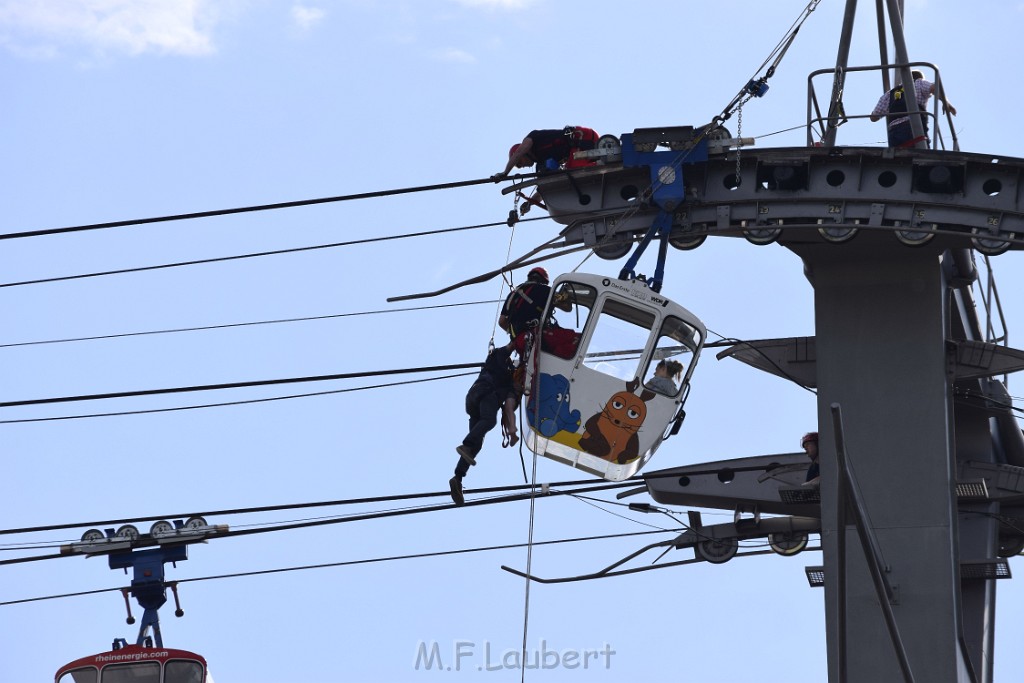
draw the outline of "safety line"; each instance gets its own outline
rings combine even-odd
[[[527,575],[531,575],[532,561],[532,555],[534,544],[535,514],[536,504],[536,478],[538,455],[534,451],[529,499],[530,503],[529,510],[529,528],[528,532],[526,570]],[[524,664],[521,668],[521,683],[525,681],[528,630],[529,620],[530,594],[530,586],[531,582],[528,578],[525,580],[524,613],[522,648],[522,660]]]

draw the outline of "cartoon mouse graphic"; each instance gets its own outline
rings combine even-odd
[[[602,410],[588,419],[585,424],[585,431],[579,442],[581,448],[591,454],[609,461],[625,464],[639,457],[639,443],[638,432],[646,417],[647,411],[646,403],[657,394],[645,388],[638,396],[634,393],[640,384],[639,379],[635,378],[626,384],[626,390],[617,392],[609,398]]]
[[[551,437],[561,431],[576,433],[579,427],[581,415],[579,410],[570,410],[570,382],[565,376],[540,373],[538,388],[529,398],[526,415],[529,424],[546,437]]]

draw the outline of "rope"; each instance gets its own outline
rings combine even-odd
[[[531,479],[529,525],[527,545],[526,576],[525,581],[524,614],[522,650],[521,682],[525,680],[526,663],[530,596],[530,588],[532,572],[532,555],[534,533],[536,490],[537,455],[534,451]]]
[[[761,81],[765,82],[775,74],[775,69],[796,38],[799,31],[821,0],[811,0],[800,15],[755,73],[756,77],[773,57],[776,58]],[[739,91],[725,107],[721,114],[714,118],[711,123],[702,130],[693,141],[693,146],[678,155],[671,165],[678,166],[685,161],[700,140],[719,127],[732,116],[733,111],[738,109],[742,117],[742,104],[754,97],[749,90],[749,84],[754,82],[754,77]],[[654,195],[654,190],[664,183],[655,180],[638,197],[635,205],[623,213],[621,222],[628,220]],[[614,233],[610,231],[598,242],[595,248],[610,239]],[[739,153],[737,150],[736,161],[736,181],[739,182]]]
[[[819,4],[820,0],[810,0],[798,18],[755,73],[755,77],[774,57],[775,60],[768,69],[765,76],[760,80],[763,85],[774,75],[775,70],[802,26]],[[680,166],[700,141],[730,118],[736,109],[742,110],[742,105],[752,97],[749,87],[754,81],[753,76],[744,87],[730,102],[699,134],[692,142],[693,146],[677,155],[671,166]],[[623,223],[639,211],[640,207],[647,203],[653,196],[655,190],[663,184],[658,180],[654,180],[637,198],[635,204],[621,214],[619,221]],[[611,240],[617,233],[610,231],[594,245],[594,249]],[[739,167],[740,155],[738,150],[736,181],[740,181],[740,171]]]
[[[743,104],[753,97],[748,88],[755,81],[753,76],[748,83],[730,102],[700,133],[692,142],[693,146],[679,154],[672,163],[673,167],[681,165],[700,141],[712,131],[717,129],[738,110],[741,118]],[[803,24],[817,7],[821,0],[810,0],[798,18],[755,73],[755,77],[774,57],[775,61],[771,65],[760,83],[765,84],[774,74],[777,67],[793,42]],[[637,198],[636,203],[620,215],[619,221],[623,223],[638,211],[640,207],[650,200],[654,193],[662,184],[659,180],[655,180]],[[740,183],[740,160],[742,144],[741,141],[737,151],[736,183]],[[615,231],[610,231],[595,245],[594,249],[606,242],[616,235]],[[589,253],[573,272],[581,266],[589,257]]]
[[[595,252],[591,249],[575,268],[572,269],[571,273],[576,273],[580,267],[584,266],[583,265]]]
[[[494,347],[494,339],[502,311],[504,307],[506,279],[503,271],[502,278],[499,288],[498,303],[498,308],[494,320],[488,351],[490,352]],[[508,246],[506,254],[505,265],[507,268],[511,260],[510,256],[514,238],[515,227],[515,223],[510,224],[510,234]],[[512,290],[511,282],[508,282],[509,289]]]
[[[527,656],[530,597],[530,588],[532,572],[532,556],[535,519],[537,484],[537,469],[538,457],[537,450],[536,448],[532,449],[532,469],[530,481],[530,505],[525,578],[524,611],[522,649],[521,683],[525,681],[525,676]],[[526,361],[530,367],[526,374],[526,385],[532,391],[525,391],[526,395],[534,394],[534,426],[540,431],[540,403],[533,386],[539,387],[540,382],[539,365],[539,357],[542,341],[542,325],[538,325],[529,337]],[[526,475],[522,449],[520,445],[520,455],[523,466],[524,480]],[[524,437],[526,433],[524,425],[523,430]]]
[[[774,74],[776,69],[794,40],[801,27],[820,2],[820,0],[810,0],[809,4],[802,11],[800,15],[762,64],[757,69],[748,82],[733,99],[712,122],[712,124],[720,124],[729,119],[737,104],[750,92],[748,88],[750,84],[754,83],[757,76],[774,57],[774,61],[760,80],[761,84],[765,84]]]
[[[534,381],[538,376],[537,371],[539,367],[539,357],[535,350],[536,338],[533,333],[528,333],[524,341],[524,355],[521,359],[524,365],[523,382],[523,399],[531,395]],[[530,483],[526,473],[525,462],[522,445],[520,445],[519,453],[525,483]],[[534,423],[539,431],[539,413],[540,407],[539,402],[535,401],[534,406]],[[521,417],[520,422],[520,429],[525,437],[529,425],[524,425]],[[527,406],[521,411],[525,414],[528,409],[528,401]]]
[[[524,479],[524,483],[529,483],[529,481],[526,473],[525,462],[523,451],[523,442],[521,439],[519,446],[519,455],[521,462],[522,470]],[[527,425],[523,421],[526,410],[525,407],[520,416],[520,425],[519,427],[521,432],[525,438]]]

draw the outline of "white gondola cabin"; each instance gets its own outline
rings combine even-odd
[[[542,344],[534,344],[527,362],[526,446],[536,453],[615,482],[633,475],[645,465],[666,437],[677,431],[684,415],[683,407],[689,391],[689,382],[706,337],[706,328],[694,314],[638,281],[622,280],[599,275],[574,273],[557,277],[548,306]],[[661,362],[679,362],[681,367],[676,378],[655,378],[656,369]]]

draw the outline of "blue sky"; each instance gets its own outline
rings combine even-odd
[[[488,0],[285,2],[272,1],[0,0],[1,234],[484,178],[503,168],[507,148],[531,129],[579,125],[618,135],[638,127],[703,124],[722,111],[798,17],[805,3],[744,0],[730,3]],[[4,528],[445,490],[465,428],[463,400],[470,376],[419,384],[227,407],[111,417],[0,424]],[[163,610],[164,643],[205,653],[217,681],[518,681],[518,671],[477,671],[483,649],[516,650],[523,640],[524,583],[498,567],[526,565],[524,549],[183,583],[183,620]],[[0,344],[379,311],[389,296],[433,290],[492,269],[554,236],[561,227],[541,221],[430,236],[199,265],[0,289]],[[823,593],[807,587],[803,567],[820,563],[819,553],[759,557],[530,590],[528,647],[561,651],[613,649],[608,668],[528,672],[527,679],[612,681],[666,675],[682,681],[823,680],[825,676]],[[477,305],[68,343],[0,346],[0,401],[479,362],[494,328],[496,304]],[[260,213],[1,241],[0,284],[500,222],[512,206],[493,184],[466,188]],[[963,150],[1024,158],[1013,121],[1023,102],[1012,73],[1023,60],[1019,39],[1024,3],[982,0],[972,12],[953,0],[907,0],[907,39],[912,58],[940,66]],[[525,542],[528,504],[512,503],[212,541],[167,574],[180,579]],[[747,339],[814,334],[813,294],[797,257],[783,248],[718,237],[691,252],[671,251],[663,292],[700,316],[715,335]],[[817,418],[811,393],[708,352],[697,367],[684,429],[658,452],[648,469],[793,450]],[[62,663],[107,648],[115,635],[134,639],[117,592],[0,607],[5,644],[0,681],[46,680]],[[844,4],[821,0],[771,81],[769,94],[743,108],[741,132],[762,147],[803,145],[808,73],[833,66]],[[99,559],[65,559],[1,567],[0,601],[119,587],[129,580]],[[177,407],[364,386],[377,381],[356,381],[5,409],[3,421]],[[568,497],[537,502],[535,540],[647,531],[670,522]],[[651,541],[638,537],[534,549],[533,570],[544,577],[593,572]],[[1002,581],[995,680],[1010,680],[1023,663],[1019,581]],[[520,459],[492,434],[466,483],[469,488],[522,484]],[[993,259],[1010,333],[1024,314],[1018,253]],[[447,660],[459,641],[476,644],[465,670],[440,674],[414,669],[418,646],[437,642]],[[861,3],[851,65],[877,62],[872,3]],[[236,527],[355,511],[315,509],[209,519]],[[880,93],[880,83],[866,79],[847,85],[846,111],[867,114]],[[491,281],[421,303],[450,304],[498,300],[501,282]],[[10,558],[25,553],[9,547],[76,540],[84,529],[4,537]],[[843,126],[842,145],[881,145],[881,123]],[[583,478],[567,467],[542,460],[539,482]],[[616,274],[621,264],[591,258],[582,269]],[[582,258],[574,255],[546,264],[551,272],[572,270]]]

